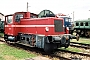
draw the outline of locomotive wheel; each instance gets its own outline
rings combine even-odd
[[[67,49],[70,44],[70,40],[66,41],[65,49],[66,47]]]
[[[87,34],[84,35],[86,36],[84,37],[89,38],[89,35]]]
[[[54,49],[53,48],[52,44],[45,43],[44,50],[44,51],[48,53],[52,53]]]
[[[81,30],[80,35],[82,37],[84,37],[84,31]]]

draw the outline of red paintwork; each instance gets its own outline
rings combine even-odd
[[[29,28],[31,27],[26,28],[28,27],[23,27],[22,29],[21,27],[21,32],[26,33],[30,33],[44,35],[52,35],[63,34],[65,32],[60,32],[56,33],[54,30],[54,27],[49,27],[49,31],[47,32],[45,31],[45,27],[35,27]],[[56,18],[38,18],[36,19],[25,19],[21,20],[21,25],[54,25],[54,19]],[[61,20],[60,18],[59,20]],[[63,28],[63,27],[62,26],[62,28]]]
[[[66,30],[66,34],[69,34],[69,31],[67,27]]]
[[[35,34],[48,36],[46,35],[52,35],[50,36],[55,35],[64,34],[64,30],[63,32],[56,32],[54,31],[54,27],[50,27],[48,26],[49,27],[49,31],[48,32],[44,30],[46,29],[44,28],[48,27],[45,25],[52,25],[53,26],[54,24],[54,20],[61,20],[63,24],[63,19],[61,18],[52,17],[46,18],[32,18],[28,17],[31,16],[29,12],[27,14],[26,12],[22,14],[24,14],[24,19],[22,19],[21,18],[20,23],[15,22],[14,18],[15,19],[14,15],[15,17],[15,14],[20,14],[23,12],[19,12],[14,14],[13,15],[13,23],[11,24],[6,25],[5,23],[5,34],[11,35],[15,36],[18,35],[19,32],[30,34]],[[25,27],[27,25],[28,26],[33,26],[31,27]],[[37,17],[36,13],[35,16]],[[32,15],[34,15],[33,13]],[[28,14],[29,14],[29,15],[28,16]],[[41,27],[40,28],[40,26],[41,26]],[[42,28],[42,26],[43,26],[43,27]],[[63,26],[62,27],[63,29]],[[24,25],[25,25],[25,26],[24,26]]]

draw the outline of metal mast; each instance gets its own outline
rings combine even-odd
[[[27,11],[28,13],[28,9],[29,5],[28,7],[28,1],[27,4]]]

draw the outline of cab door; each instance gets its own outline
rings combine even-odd
[[[14,24],[15,28],[14,26],[15,33],[13,34],[18,35],[19,32],[21,32],[21,23],[20,25],[21,21],[22,17],[23,19],[23,14],[21,13],[18,13],[14,14]]]
[[[5,34],[10,35],[14,35],[13,32],[14,34],[13,27],[14,27],[13,24],[13,15],[9,15],[5,17]]]

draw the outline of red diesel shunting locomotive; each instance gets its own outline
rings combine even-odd
[[[29,12],[17,12],[13,14],[5,16],[5,30],[4,34],[5,32],[4,36],[5,35],[4,37],[5,41],[17,42],[19,43],[26,44],[26,45],[35,47],[42,48],[47,52],[54,51],[52,50],[56,49],[60,47],[64,47],[66,48],[68,47],[70,43],[70,39],[74,38],[75,39],[78,37],[74,36],[76,37],[69,35],[71,34],[65,34],[67,30],[67,28],[65,32],[64,27],[63,20],[64,19],[60,18],[55,17],[55,16],[51,11],[47,10],[44,10],[40,12],[41,13],[37,15]]]

